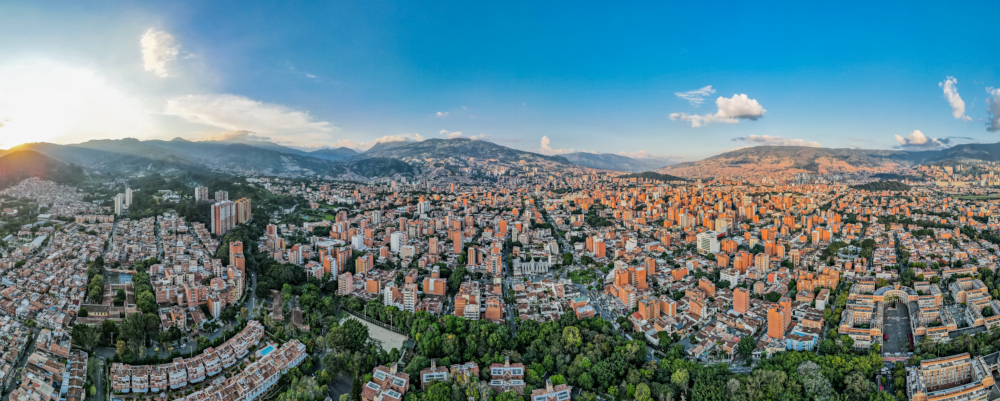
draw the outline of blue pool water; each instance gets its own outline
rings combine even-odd
[[[269,344],[269,346],[262,350],[261,352],[261,356],[266,356],[275,349],[271,346]]]

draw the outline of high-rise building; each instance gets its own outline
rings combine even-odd
[[[239,199],[235,201],[236,213],[236,219],[235,224],[244,224],[252,220],[252,215],[251,200],[245,197]]]
[[[499,276],[503,276],[503,258],[501,254],[491,254],[487,260],[487,272]]]
[[[758,271],[762,273],[766,273],[770,271],[769,263],[770,261],[768,255],[760,253],[754,256],[754,264]]]
[[[200,202],[209,201],[208,188],[203,186],[195,187],[194,193],[195,201]]]
[[[228,201],[220,201],[222,202],[217,202],[211,206],[211,229],[212,233],[218,236],[222,236],[235,226],[236,216],[236,210],[235,203]]]
[[[403,238],[405,234],[401,232],[397,231],[390,234],[390,251],[399,253],[401,247],[403,244]]]
[[[750,306],[751,293],[749,289],[743,288],[737,288],[733,290],[734,296],[734,305],[733,307],[735,311],[742,314],[747,312],[749,310]]]
[[[126,188],[125,193],[125,205],[126,207],[130,207],[132,202],[133,192],[130,188]]]
[[[767,314],[768,334],[771,338],[783,339],[785,334],[791,326],[792,320],[792,311],[791,298],[784,297],[779,300],[778,304],[769,306]]]
[[[116,215],[121,215],[127,211],[127,207],[124,201],[124,194],[118,193],[113,199],[114,210]]]
[[[338,294],[343,295],[350,294],[354,290],[353,273],[347,272],[338,277]]]
[[[403,297],[403,309],[411,312],[415,311],[415,307],[417,298],[417,285],[412,283],[404,286],[402,291]]]
[[[768,308],[767,315],[767,333],[769,337],[779,339],[784,338],[784,333],[783,314],[779,305],[772,305]]]
[[[228,193],[229,192],[220,190],[215,192],[215,196],[214,198],[216,202],[223,201],[228,201]]]
[[[711,253],[719,253],[720,247],[718,237],[722,234],[715,231],[706,231],[708,232],[699,233],[696,237],[698,251],[704,254]]]

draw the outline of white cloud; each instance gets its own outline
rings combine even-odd
[[[692,105],[696,106],[700,106],[709,95],[716,93],[716,90],[713,89],[711,85],[708,85],[699,89],[686,92],[675,92],[675,95],[687,101]]]
[[[442,129],[439,133],[439,135],[443,135],[447,137],[449,139],[453,139],[458,138],[463,136],[463,133],[459,131],[452,132],[445,130]]]
[[[990,96],[986,100],[988,116],[987,131],[992,132],[1000,131],[1000,88],[986,88]]]
[[[307,73],[304,75],[308,78],[314,79],[318,77],[317,76],[309,73]]]
[[[214,94],[210,95],[188,95],[175,97],[167,100],[164,114],[178,116],[190,122],[231,130],[248,130],[267,136],[280,143],[294,143],[303,147],[328,143],[330,134],[338,129],[327,121],[317,120],[306,111],[299,111],[277,104],[260,102],[242,96],[227,94]]]
[[[801,139],[796,139],[765,135],[750,135],[750,136],[734,138],[731,140],[738,142],[745,142],[765,146],[794,146],[817,147],[821,147],[820,143],[813,141],[808,141]]]
[[[413,141],[417,142],[422,141],[425,139],[423,136],[418,133],[409,133],[405,134],[401,134],[397,135],[385,136],[378,138],[373,142],[375,143],[402,142]]]
[[[157,30],[150,28],[143,35],[140,41],[142,48],[142,54],[144,62],[144,67],[146,71],[151,71],[156,75],[162,78],[170,76],[167,69],[168,63],[174,61],[180,53],[180,45],[173,36],[166,32]]]
[[[462,131],[448,131],[443,129],[439,131],[439,135],[443,135],[450,139],[460,138],[465,137]],[[490,140],[492,135],[486,134],[480,134],[476,135],[468,136],[469,139],[476,140]]]
[[[906,137],[897,134],[894,136],[896,141],[900,144],[897,148],[912,150],[925,150],[941,148],[947,146],[943,141],[936,138],[929,138],[919,130],[914,130],[911,134]]]
[[[951,107],[954,118],[966,121],[971,121],[971,117],[965,115],[965,103],[961,98],[956,87],[957,79],[949,75],[944,82],[939,82],[939,87],[943,87],[943,94]]]
[[[28,142],[78,143],[93,139],[115,139],[146,134],[154,130],[155,124],[148,109],[141,99],[131,95],[118,86],[115,81],[107,79],[92,69],[59,64],[46,60],[24,60],[20,62],[0,64],[0,120],[7,120],[0,132],[0,147],[7,148]]]
[[[755,99],[749,99],[747,95],[743,94],[737,95],[734,94],[732,98],[728,99],[723,97],[718,98],[716,102],[719,109],[717,116],[724,118],[746,119],[755,120],[763,116],[766,111]]]
[[[449,115],[449,112],[444,112],[438,111],[436,114],[437,117],[444,117]]]
[[[536,150],[540,153],[546,155],[557,155],[562,154],[571,153],[575,152],[574,149],[570,149],[554,148],[551,147],[551,140],[547,136],[543,136],[540,141],[540,148]]]
[[[407,134],[390,135],[377,138],[375,140],[359,142],[348,139],[340,139],[329,145],[335,148],[345,147],[362,151],[366,151],[379,143],[404,142],[416,142],[423,141],[425,138],[418,133],[405,133]]]
[[[754,99],[749,99],[747,95],[743,94],[738,95],[734,94],[732,98],[719,97],[716,101],[718,111],[714,114],[699,115],[684,113],[673,113],[668,116],[672,120],[690,121],[693,127],[701,127],[711,123],[722,123],[733,124],[738,123],[742,119],[756,120],[762,117],[767,111]]]

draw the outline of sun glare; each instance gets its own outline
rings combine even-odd
[[[14,63],[0,66],[0,120],[4,124],[0,128],[0,148],[8,149],[24,143],[51,141],[57,138],[64,138],[72,142],[80,142],[97,137],[120,137],[143,132],[148,128],[147,114],[140,102],[119,90],[116,86],[91,69],[65,66],[50,62],[36,62]]]

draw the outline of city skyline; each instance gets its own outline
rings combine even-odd
[[[785,144],[807,146],[926,150],[973,142],[995,142],[993,131],[1000,128],[1000,75],[992,57],[1000,46],[990,39],[989,19],[1000,6],[983,2],[958,8],[928,3],[888,5],[859,12],[852,6],[774,5],[770,7],[719,5],[648,5],[626,9],[590,6],[510,4],[492,7],[457,4],[311,4],[296,8],[273,6],[243,8],[231,3],[150,5],[32,3],[5,4],[0,19],[0,47],[6,49],[0,72],[0,149],[28,142],[78,143],[93,139],[215,139],[239,137],[307,148],[348,146],[362,151],[381,141],[466,137],[548,155],[582,151],[666,158],[674,161],[695,160],[745,146]]]

